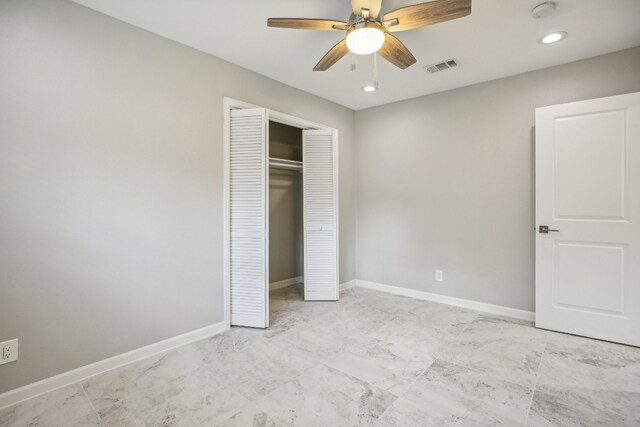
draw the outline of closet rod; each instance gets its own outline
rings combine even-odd
[[[303,163],[299,161],[290,160],[271,157],[269,159],[269,166],[274,168],[303,171]]]

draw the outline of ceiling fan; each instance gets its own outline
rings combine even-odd
[[[377,52],[384,58],[399,68],[404,69],[415,63],[416,59],[398,38],[391,34],[392,32],[409,30],[467,16],[471,13],[471,0],[437,0],[408,6],[380,15],[382,0],[351,0],[352,12],[348,22],[334,20],[320,19],[290,18],[269,18],[266,24],[270,27],[330,31],[346,31],[346,37],[331,48],[315,66],[313,71],[325,71],[333,65],[350,51],[357,54],[364,55]]]

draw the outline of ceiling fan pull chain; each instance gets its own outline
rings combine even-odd
[[[373,84],[376,89],[378,88],[378,76],[377,57],[377,53],[373,53],[374,60],[373,73]]]

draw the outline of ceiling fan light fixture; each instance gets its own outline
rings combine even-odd
[[[360,55],[367,55],[377,52],[382,46],[385,40],[385,36],[382,25],[370,21],[366,21],[354,25],[348,30],[346,38],[346,43],[349,50],[354,53]]]

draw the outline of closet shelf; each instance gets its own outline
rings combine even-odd
[[[272,157],[269,157],[269,166],[275,168],[303,171],[303,162]]]

